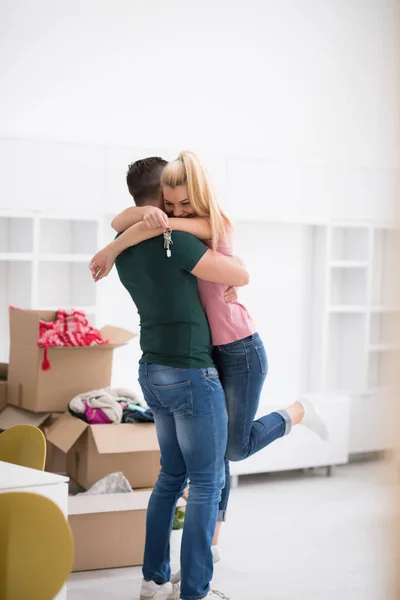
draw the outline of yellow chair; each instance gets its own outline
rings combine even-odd
[[[25,424],[27,425],[18,425],[6,430],[0,434],[0,460],[22,466],[40,470],[44,469],[46,457],[46,440],[44,435],[41,430],[34,426]]]
[[[0,600],[53,600],[65,583],[73,567],[73,538],[68,522],[59,507],[52,501],[42,495],[25,492],[0,493]]]

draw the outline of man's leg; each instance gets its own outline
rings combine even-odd
[[[148,387],[148,375],[158,369],[156,365],[140,365],[139,379],[145,399],[153,411],[161,453],[161,470],[148,505],[146,524],[146,538],[143,569],[144,579],[159,584],[163,584],[170,580],[170,537],[177,501],[181,496],[186,484],[186,466],[177,439],[174,415],[171,411],[160,403],[158,399]],[[164,372],[169,367],[158,367]]]
[[[211,545],[217,518],[218,506],[224,481],[224,457],[227,439],[227,414],[224,394],[215,367],[206,369],[172,369],[154,372],[148,379],[149,388],[163,406],[168,407],[174,415],[176,427],[176,435],[190,481],[190,490],[185,515],[181,554],[182,583],[181,588],[181,599],[186,600],[196,600],[207,596],[213,571]],[[175,467],[169,456],[168,463],[163,465],[163,470],[170,471]],[[186,474],[179,480],[185,484]],[[173,490],[177,493],[178,486]]]

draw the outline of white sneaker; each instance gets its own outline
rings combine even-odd
[[[143,580],[142,583],[140,595],[140,600],[179,600],[180,596],[180,589],[179,585],[168,582],[162,585],[158,585],[152,581],[147,581]]]
[[[304,410],[304,415],[303,420],[301,424],[315,433],[320,439],[327,442],[330,436],[330,432],[327,424],[314,405],[308,396],[302,395],[297,401],[303,406]]]
[[[222,558],[219,546],[216,545],[211,548],[213,556],[213,563],[215,564],[221,561]],[[170,579],[171,583],[175,584],[180,583],[181,579],[181,569],[174,574],[172,575]]]
[[[204,598],[206,599],[211,600],[229,600],[229,598],[221,592],[214,590],[210,591],[209,591],[208,595]]]

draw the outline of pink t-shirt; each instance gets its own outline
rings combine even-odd
[[[245,307],[239,303],[226,303],[224,297],[224,292],[230,287],[224,284],[219,284],[198,279],[198,286],[200,299],[208,320],[212,336],[212,341],[213,345],[223,345],[237,341],[255,333],[256,329],[253,320]],[[232,245],[230,237],[228,240],[219,242],[217,246],[217,251],[225,255],[232,255]],[[212,248],[212,241],[207,241],[203,243]]]

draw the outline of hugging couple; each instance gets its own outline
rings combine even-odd
[[[288,407],[254,420],[268,368],[266,352],[253,320],[244,306],[238,301],[236,288],[249,284],[249,274],[240,259],[232,254],[232,224],[218,203],[205,168],[193,152],[182,152],[170,163],[158,157],[145,158],[130,165],[126,183],[135,204],[114,218],[112,225],[119,235],[92,258],[90,265],[95,282],[107,276],[115,263],[120,280],[129,293],[140,314],[140,341],[142,356],[139,362],[139,380],[146,403],[153,410],[161,453],[161,470],[148,506],[143,574],[140,600],[228,600],[222,592],[210,589],[214,563],[220,561],[219,538],[221,523],[225,522],[230,490],[229,461],[241,461],[264,448],[275,440],[290,433],[292,426],[303,424],[324,440],[328,439],[328,427],[308,398],[304,395]],[[169,541],[177,502],[189,482],[190,486],[186,509],[181,550],[181,570],[171,577]]]

